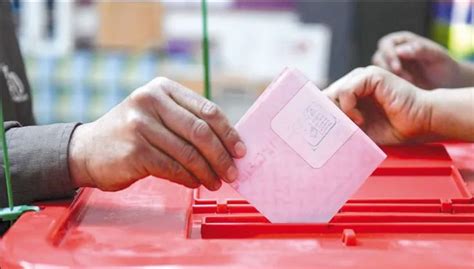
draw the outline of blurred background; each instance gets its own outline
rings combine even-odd
[[[12,0],[12,4],[19,37],[33,94],[35,116],[39,124],[75,121],[87,122],[97,118],[123,99],[132,91],[156,76],[164,76],[177,81],[198,92],[203,93],[201,49],[201,13],[199,0],[159,1],[37,0]],[[212,91],[212,100],[219,104],[234,123],[238,120],[269,83],[287,66],[298,67],[321,88],[358,66],[368,65],[379,38],[393,31],[408,30],[433,39],[445,46],[457,58],[474,61],[474,41],[473,4],[471,0],[449,1],[373,1],[249,0],[209,0],[209,21]]]

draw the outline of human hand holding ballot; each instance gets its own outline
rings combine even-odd
[[[376,144],[361,130],[309,80],[296,69],[286,69],[265,91],[235,126],[247,148],[246,157],[234,160],[239,172],[238,178],[230,185],[236,190],[272,222],[277,223],[297,222],[301,223],[328,222],[348,199],[353,195],[386,156]]]

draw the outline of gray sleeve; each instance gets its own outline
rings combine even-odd
[[[74,129],[79,125],[78,123],[56,124],[50,125],[21,127],[17,122],[6,122],[5,127],[10,160],[12,179],[12,185],[15,204],[27,204],[39,200],[53,199],[71,197],[76,192],[70,178],[68,164],[68,146]],[[0,207],[5,207],[7,202],[5,182],[3,169],[1,169],[0,188]],[[0,157],[0,161],[3,165],[3,158]]]

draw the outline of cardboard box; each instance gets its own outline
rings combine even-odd
[[[135,51],[147,49],[159,46],[163,42],[162,31],[164,8],[159,2],[127,2],[117,2],[101,1],[98,4],[99,18],[99,29],[97,39],[97,45],[102,48],[117,48]]]

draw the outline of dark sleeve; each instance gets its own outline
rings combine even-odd
[[[6,122],[5,127],[7,130],[6,134],[10,160],[12,179],[12,185],[15,204],[28,204],[34,201],[41,200],[71,197],[76,192],[70,178],[68,166],[68,147],[71,136],[78,123],[56,124],[40,126],[35,126],[21,127],[19,123],[15,122]],[[5,207],[7,203],[4,175],[3,169],[1,169],[0,190],[0,207]],[[3,166],[3,158],[0,158],[0,159]]]

